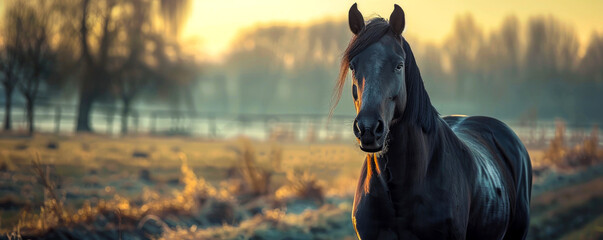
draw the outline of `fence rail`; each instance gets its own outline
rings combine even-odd
[[[215,112],[203,112],[141,108],[132,108],[128,117],[128,133],[134,134],[141,133],[160,135],[189,135],[214,138],[226,138],[238,135],[248,135],[252,137],[263,139],[280,135],[288,136],[302,139],[310,137],[318,139],[342,139],[351,137],[351,131],[343,131],[351,127],[352,115],[334,115],[329,119],[327,115],[317,114],[239,114]],[[34,107],[34,124],[36,132],[73,133],[77,122],[77,106],[68,104],[47,104],[39,104]],[[108,105],[95,105],[90,117],[92,127],[95,132],[113,135],[120,134],[120,129],[122,118],[120,108]],[[27,123],[25,105],[14,103],[11,114],[13,129],[26,129]],[[0,108],[0,115],[2,122],[4,119],[4,109]]]
[[[142,108],[132,108],[128,117],[128,133],[133,134],[142,133],[156,135],[185,135],[212,138],[227,138],[239,135],[245,135],[260,139],[319,140],[348,140],[354,138],[351,129],[354,115],[336,115],[331,118],[323,114],[240,114],[213,112],[203,112]],[[69,104],[45,103],[36,105],[34,111],[34,121],[35,131],[62,134],[74,132],[77,120],[77,106]],[[527,144],[543,144],[555,136],[555,121],[540,121],[527,124],[516,121],[506,121]],[[113,105],[103,105],[99,104],[94,106],[91,116],[92,127],[96,132],[112,135],[120,134],[121,114],[121,109]],[[568,136],[576,141],[585,136],[591,131],[594,123],[570,124],[566,125]],[[24,104],[14,104],[11,116],[14,129],[26,129],[26,113]],[[4,121],[4,109],[1,108],[0,115]],[[603,136],[600,131],[599,139],[603,141]]]

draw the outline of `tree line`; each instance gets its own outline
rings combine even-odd
[[[437,43],[420,40],[420,29],[407,29],[403,35],[409,41],[417,59],[426,86],[435,105],[444,114],[492,115],[506,119],[517,119],[530,121],[562,117],[572,122],[603,122],[603,113],[598,105],[603,99],[601,92],[603,88],[603,34],[594,32],[590,40],[582,46],[573,27],[553,16],[532,16],[522,23],[515,15],[504,18],[499,26],[490,31],[485,31],[471,14],[459,15],[452,24],[450,31],[442,41]],[[242,31],[232,43],[230,51],[223,63],[212,66],[201,84],[213,90],[200,97],[204,109],[230,109],[235,112],[286,113],[328,113],[329,100],[338,71],[341,54],[351,38],[346,21],[337,19],[326,19],[303,25],[280,24],[255,27]],[[353,113],[350,94],[345,95],[336,113]]]
[[[27,120],[29,132],[34,132],[34,104],[40,98],[57,98],[76,94],[78,108],[77,113],[76,129],[79,133],[92,131],[90,118],[94,103],[101,101],[122,102],[122,132],[127,133],[127,119],[132,103],[144,92],[156,98],[169,98],[178,95],[180,90],[193,83],[199,68],[192,59],[192,55],[183,51],[177,37],[179,27],[184,21],[191,1],[183,0],[92,0],[9,0],[4,3],[5,11],[1,24],[2,30],[0,50],[0,78],[4,87],[5,107],[4,130],[11,130],[11,106],[15,90],[21,93],[26,103]]]
[[[305,24],[269,24],[248,28],[238,33],[220,62],[198,64],[178,38],[178,28],[185,20],[190,0],[29,0],[7,0],[5,4],[5,13],[1,23],[0,48],[0,79],[3,85],[5,101],[4,129],[11,129],[10,114],[13,96],[16,92],[25,100],[29,130],[33,132],[33,107],[36,102],[73,96],[78,105],[76,131],[92,131],[90,117],[95,103],[102,102],[121,105],[122,132],[127,132],[127,117],[133,104],[166,102],[185,103],[187,109],[194,111],[241,113],[288,113],[327,114],[341,55],[351,38],[346,21],[342,19],[321,19]],[[599,105],[603,98],[603,33],[593,33],[589,41],[581,44],[573,27],[553,16],[533,16],[522,22],[515,16],[507,16],[497,28],[486,32],[470,13],[456,17],[447,36],[440,42],[420,41],[420,29],[407,29],[404,34],[414,51],[428,91],[436,107],[444,114],[490,115],[505,119],[535,120],[562,117],[573,123],[603,121],[603,114]],[[336,112],[340,114],[353,113],[350,93],[345,95]]]

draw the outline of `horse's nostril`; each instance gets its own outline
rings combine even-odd
[[[383,135],[384,129],[384,124],[382,120],[378,120],[376,129],[375,130],[375,136],[379,137]]]
[[[362,134],[362,130],[360,129],[363,129],[359,126],[359,122],[355,119],[353,125],[353,130],[356,137],[360,137]]]

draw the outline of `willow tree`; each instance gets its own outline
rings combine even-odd
[[[15,1],[13,2],[7,2],[6,11],[4,17],[4,21],[2,37],[3,42],[2,47],[0,50],[0,71],[2,74],[2,83],[5,93],[5,108],[4,131],[11,130],[11,117],[12,97],[15,89],[20,79],[19,72],[23,64],[23,56],[21,53],[23,35],[20,30],[24,24],[21,15],[21,10],[23,3]]]
[[[23,96],[26,102],[26,115],[29,134],[33,134],[34,130],[34,105],[37,98],[41,83],[51,74],[51,66],[53,63],[54,53],[50,43],[50,16],[46,7],[38,7],[41,5],[48,4],[48,1],[29,1],[24,6],[20,6],[21,14],[18,21],[22,22],[20,30],[22,37],[19,51],[23,57],[23,62],[20,75],[21,79],[18,84],[19,89]]]
[[[477,23],[472,15],[468,14],[455,18],[453,25],[451,34],[444,41],[444,48],[450,59],[452,74],[456,84],[457,89],[456,90],[457,97],[461,98],[467,93],[467,89],[475,81],[477,68],[476,69],[479,50],[484,42],[483,30]]]
[[[138,31],[127,31],[129,17],[150,16],[144,19],[151,23],[151,28],[156,28],[160,25],[172,32],[176,32],[179,27],[184,23],[187,9],[190,5],[190,0],[161,0],[158,6],[154,6],[155,1],[147,0],[110,0],[98,1],[82,0],[80,5],[79,24],[80,51],[84,69],[80,82],[78,114],[76,131],[81,132],[87,132],[92,131],[90,117],[93,104],[100,96],[110,93],[112,82],[118,79],[125,69],[132,66],[129,61],[118,61],[125,58],[119,40],[123,35],[130,40],[138,37],[130,35],[142,34]],[[132,5],[151,7],[132,8]],[[127,14],[128,9],[135,12],[132,14]],[[126,49],[125,51],[138,51],[135,49]],[[162,21],[157,24],[153,21]]]
[[[581,73],[589,80],[593,82],[599,83],[603,83],[603,34],[593,33],[585,54],[585,55],[580,62],[579,68]]]

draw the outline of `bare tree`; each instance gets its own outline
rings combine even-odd
[[[167,33],[171,36],[177,37],[179,34],[180,27],[184,24],[189,16],[192,2],[191,0],[160,0],[160,9],[159,14],[166,24],[163,25]]]
[[[580,71],[586,78],[588,80],[599,83],[603,83],[603,36],[596,33],[593,33],[591,37],[590,42],[587,48],[586,53],[580,63]]]
[[[95,6],[90,6],[91,0],[82,0],[81,7],[80,36],[81,57],[84,63],[84,73],[80,82],[80,91],[76,131],[81,132],[87,132],[92,131],[90,119],[90,115],[94,101],[109,89],[107,84],[111,77],[109,69],[109,52],[116,36],[116,28],[118,27],[115,23],[113,17],[113,11],[116,6],[116,0],[106,0],[101,5],[99,0]],[[90,44],[91,33],[90,28],[95,26],[90,26],[89,22],[92,17],[100,18],[99,35],[97,46],[97,49],[93,50]],[[90,17],[90,8],[95,7],[98,13],[94,16]]]
[[[154,11],[152,1],[138,0],[131,0],[122,4],[137,10],[125,13],[121,16],[119,34],[124,34],[125,38],[118,40],[124,54],[116,58],[117,62],[123,62],[117,70],[112,80],[113,92],[122,104],[121,133],[125,135],[128,131],[128,120],[133,102],[146,89],[160,87],[171,92],[182,92],[182,86],[190,86],[192,78],[196,71],[189,69],[189,61],[182,61],[184,56],[176,39],[168,36],[163,32],[155,30],[153,18]],[[161,12],[168,22],[175,21],[177,23],[170,23],[170,28],[165,30],[174,31],[181,23],[171,18],[180,18],[167,14],[163,8]],[[167,4],[168,8],[186,7],[178,5],[174,6],[169,5],[182,1],[175,1],[161,4]],[[173,94],[186,96],[186,90],[183,94]]]
[[[26,101],[26,108],[28,128],[29,134],[33,134],[34,130],[34,107],[35,101],[38,95],[40,84],[44,78],[48,76],[50,72],[50,65],[52,64],[53,53],[49,41],[49,15],[45,8],[37,8],[29,4],[27,4],[21,7],[22,15],[21,17],[23,24],[21,29],[22,37],[19,51],[22,52],[23,60],[20,77],[22,77],[18,84],[19,89]],[[37,4],[44,4],[44,1],[38,1]]]
[[[147,8],[141,9],[127,8],[126,5],[132,3],[138,6],[152,5],[152,1],[138,0],[112,0],[98,1],[82,0],[81,5],[80,25],[79,32],[81,54],[84,65],[84,71],[80,84],[80,90],[77,125],[76,130],[80,132],[92,131],[90,117],[94,101],[102,95],[110,92],[111,82],[120,76],[121,72],[126,68],[125,64],[130,60],[122,61],[121,65],[116,63],[118,59],[124,59],[120,46],[116,44],[118,34],[124,27],[124,18],[130,17],[124,9],[130,9],[135,15],[146,11],[146,14],[158,15],[165,18],[166,25],[170,24],[172,30],[183,23],[184,10],[190,5],[190,0],[161,1],[161,10]],[[123,32],[126,36],[140,34],[137,32],[127,32]],[[94,45],[90,44],[93,35],[98,35]],[[119,11],[123,14],[115,15],[115,11]],[[133,52],[133,56],[125,59],[137,58]],[[95,19],[99,19],[98,24],[94,25]],[[147,17],[150,22],[155,18]]]
[[[493,43],[491,47],[499,49],[499,51],[504,51],[500,54],[501,56],[502,65],[501,67],[503,70],[502,74],[507,75],[506,80],[517,81],[519,77],[519,68],[522,48],[520,40],[520,24],[518,18],[515,16],[507,16],[504,20],[497,36],[497,41]]]
[[[24,2],[14,1],[8,3],[6,7],[4,31],[4,43],[0,52],[0,71],[3,75],[2,82],[5,93],[5,109],[4,130],[6,131],[11,130],[11,116],[12,98],[14,90],[19,80],[20,69],[23,64],[23,57],[20,51],[23,36],[20,30],[23,26],[23,20],[21,14],[21,9]]]
[[[457,17],[454,22],[451,34],[445,41],[445,49],[448,54],[451,65],[451,70],[457,86],[457,93],[458,97],[462,97],[466,93],[465,89],[469,87],[471,83],[475,81],[476,75],[476,60],[481,47],[484,41],[483,32],[481,28],[476,23],[472,15],[467,14],[467,15]]]
[[[578,55],[578,42],[575,30],[570,26],[551,16],[545,17],[541,16],[532,18],[528,21],[526,60],[527,77],[531,80],[538,80],[549,81],[555,79],[569,79],[569,76],[575,68]]]

